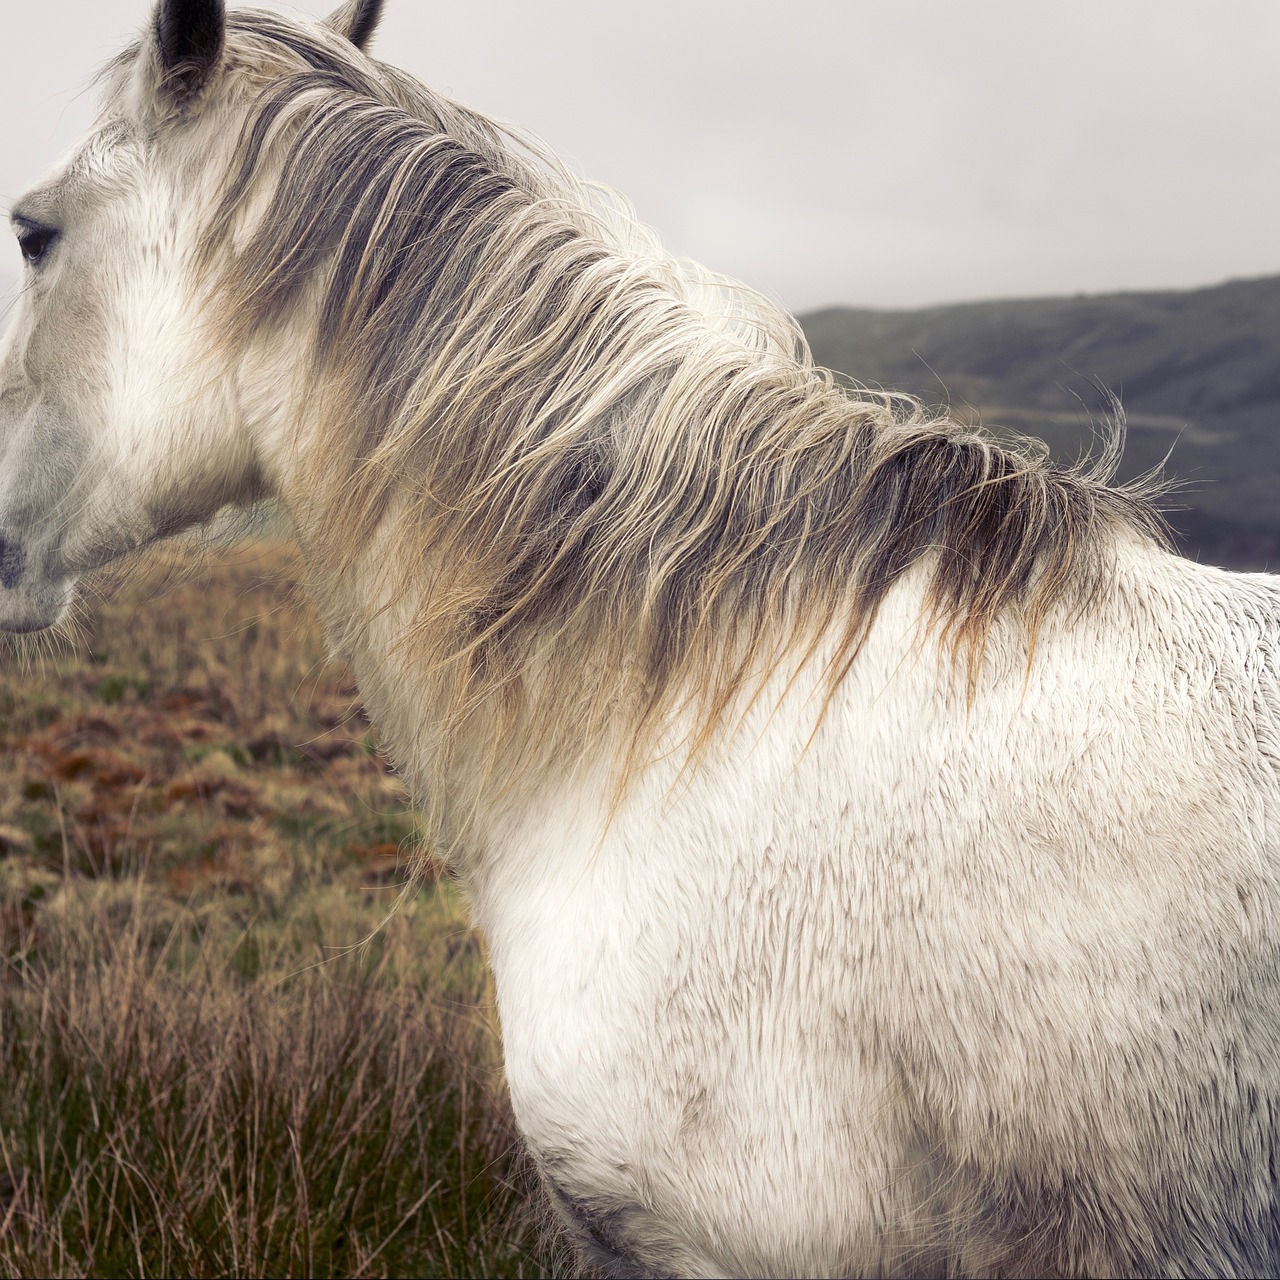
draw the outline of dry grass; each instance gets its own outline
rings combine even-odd
[[[172,554],[86,613],[79,642],[33,663],[11,653],[0,668],[0,929],[6,958],[0,990],[0,1042],[6,1085],[0,1097],[0,1272],[15,1275],[557,1275],[569,1266],[531,1188],[504,1097],[483,952],[448,882],[431,882],[376,933],[395,899],[413,829],[399,785],[379,757],[347,674],[326,664],[317,625],[295,602],[297,563],[289,547],[257,542],[186,567]]]

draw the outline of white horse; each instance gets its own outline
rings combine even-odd
[[[812,366],[792,322],[759,300],[684,274],[625,216],[529,145],[366,55],[380,0],[353,0],[325,25],[222,9],[221,0],[163,0],[144,37],[107,68],[102,118],[71,157],[12,210],[27,277],[0,359],[0,627],[23,632],[57,624],[83,571],[235,505],[274,495],[291,514],[334,649],[352,664],[371,712],[469,895],[495,970],[513,1107],[554,1201],[588,1257],[608,1275],[1280,1274],[1276,1131],[1280,1088],[1280,587],[1269,576],[1231,576],[1163,550],[1148,499],[877,397],[845,395]]]

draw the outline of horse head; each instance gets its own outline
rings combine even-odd
[[[105,68],[105,102],[96,123],[72,154],[14,203],[10,218],[24,262],[22,288],[0,350],[0,629],[32,632],[55,624],[68,609],[78,575],[131,550],[209,519],[224,505],[246,505],[272,492],[272,469],[262,441],[280,407],[280,361],[287,334],[253,348],[228,342],[218,301],[218,265],[252,216],[252,191],[239,221],[210,238],[210,227],[232,154],[265,69],[230,38],[222,0],[161,0],[142,38]],[[334,48],[336,58],[357,56],[376,26],[381,0],[352,0],[309,37]]]

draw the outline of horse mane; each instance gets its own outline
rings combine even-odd
[[[889,591],[912,569],[926,574],[925,610],[974,678],[991,627],[1004,614],[1022,618],[1032,643],[1051,608],[1086,609],[1097,594],[1117,534],[1162,538],[1153,482],[1108,488],[1119,445],[1092,464],[1056,468],[1038,441],[999,442],[898,396],[842,388],[813,361],[793,319],[765,299],[670,257],[619,203],[574,178],[542,150],[323,32],[244,10],[231,15],[226,59],[255,97],[203,249],[223,289],[233,338],[269,331],[304,305],[318,318],[302,416],[322,435],[307,496],[327,533],[311,551],[318,581],[338,576],[388,516],[393,496],[414,493],[395,538],[408,555],[403,589],[427,555],[434,574],[402,642],[417,647],[441,688],[441,741],[460,739],[478,708],[498,709],[528,758],[550,759],[627,723],[640,735],[679,703],[692,705],[698,740],[772,672],[823,652],[832,689],[853,663]]]

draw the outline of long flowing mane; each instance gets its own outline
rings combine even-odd
[[[915,567],[927,575],[926,613],[973,667],[998,616],[1020,615],[1033,638],[1052,607],[1087,608],[1119,530],[1161,538],[1151,484],[1109,488],[1107,465],[1055,468],[1037,443],[1003,444],[897,397],[842,389],[813,362],[794,321],[764,299],[672,259],[626,213],[533,146],[351,48],[258,13],[233,14],[227,64],[255,99],[204,248],[219,278],[235,338],[262,331],[305,305],[318,316],[304,415],[323,433],[309,495],[333,535],[314,549],[316,577],[336,574],[388,515],[393,494],[415,493],[397,541],[428,551],[434,577],[407,636],[442,685],[442,742],[459,736],[476,708],[501,709],[523,752],[544,759],[625,723],[640,733],[678,702],[697,706],[695,737],[780,662],[798,663],[824,645],[832,684],[848,670],[889,590]],[[251,196],[259,210],[247,236],[237,232]]]

